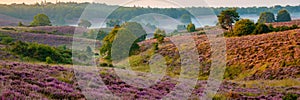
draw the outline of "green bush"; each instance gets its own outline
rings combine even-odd
[[[283,100],[297,100],[299,96],[297,94],[293,94],[290,93],[286,94],[283,98]]]
[[[241,20],[236,22],[236,23],[233,30],[233,36],[239,36],[252,34],[255,28],[255,26],[254,22],[253,22],[248,19],[243,19]]]
[[[0,42],[3,44],[8,44],[13,42],[15,40],[11,37],[6,35],[4,35],[0,33]]]
[[[51,26],[52,25],[50,20],[48,16],[44,14],[36,14],[38,15],[34,16],[34,18],[30,25],[31,26]]]
[[[48,58],[50,57],[53,62],[66,64],[70,64],[72,63],[71,56],[72,58],[72,54],[71,50],[63,50],[46,45],[34,43],[30,43],[18,41],[13,43],[12,44],[10,48],[11,52],[15,53],[23,57],[27,57],[35,59],[41,61],[46,62],[47,60],[47,56]]]
[[[190,23],[189,25],[188,23],[187,30],[189,32],[195,32],[196,31],[195,26],[194,24]]]
[[[254,29],[253,34],[258,34],[267,33],[271,31],[267,25],[260,23],[259,22],[256,26],[255,31]]]

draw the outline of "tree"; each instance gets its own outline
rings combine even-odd
[[[154,39],[157,39],[158,43],[163,43],[164,41],[164,39],[166,35],[165,31],[160,29],[156,29],[154,33]]]
[[[252,20],[247,19],[243,19],[241,20],[236,22],[234,27],[233,32],[234,36],[237,36],[248,35],[252,33],[253,33],[253,32],[255,28],[255,26],[254,22],[250,21]]]
[[[263,12],[262,14],[261,12],[259,19],[258,18],[258,23],[268,23],[275,22],[275,18],[273,13],[271,12]]]
[[[256,26],[255,31],[254,29],[253,34],[259,34],[271,32],[271,31],[267,25],[262,23],[258,23]]]
[[[136,53],[139,49],[138,41],[139,42],[144,41],[146,38],[146,31],[144,30],[143,29],[141,25],[135,22],[128,22],[121,25],[122,26],[117,25],[113,28],[111,32],[103,39],[103,44],[101,48],[100,49],[100,53],[105,59],[110,60],[111,60],[111,54],[113,43],[116,45],[121,45],[116,49],[119,50],[126,49],[126,47],[122,47],[128,43],[132,42],[133,38],[134,39],[133,44],[131,44],[129,55],[131,55],[136,54]],[[115,39],[120,39],[123,41],[121,42],[119,41],[114,43]]]
[[[191,16],[187,14],[183,14],[180,18],[180,21],[185,24],[190,23],[191,23]]]
[[[236,23],[234,22],[239,21],[240,17],[236,10],[238,9],[235,8],[229,8],[229,9],[221,11],[220,16],[219,14],[218,19],[219,23],[218,24],[224,29],[232,31],[232,27],[233,23]]]
[[[188,32],[195,32],[196,31],[195,26],[193,23],[189,23],[191,24],[188,24],[187,29]]]
[[[282,10],[280,10],[277,15],[277,22],[284,22],[291,21],[291,17],[288,11],[284,9]]]
[[[86,28],[91,27],[91,25],[92,25],[90,21],[83,19],[82,18],[78,24],[78,26]]]
[[[48,16],[44,14],[36,14],[38,15],[34,16],[34,18],[30,25],[33,26],[51,26],[52,25],[50,20]]]

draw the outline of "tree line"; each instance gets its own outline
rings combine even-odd
[[[86,18],[96,18],[94,17],[102,18],[106,18],[109,14],[108,19],[112,19],[126,21],[136,16],[149,13],[157,13],[166,15],[177,19],[181,17],[185,14],[188,15],[192,15],[187,11],[192,11],[197,15],[201,15],[205,14],[205,11],[212,9],[216,14],[220,14],[224,10],[228,9],[228,7],[211,8],[207,7],[198,7],[176,8],[161,8],[139,7],[122,7],[103,4],[97,3],[85,3],[67,2],[51,3],[38,3],[29,5],[25,4],[14,4],[8,5],[4,4],[0,4],[0,14],[2,14],[25,20],[32,20],[33,17],[38,14],[41,13],[48,15],[52,22],[56,25],[64,25],[67,20],[79,19],[83,12],[88,6],[88,10],[92,12],[98,12],[96,13],[90,13],[85,15]],[[237,8],[237,12],[240,14],[255,14],[259,15],[261,11],[262,12],[266,12],[266,11],[270,12],[275,13],[282,9],[285,9],[292,13],[299,12],[300,10],[300,6],[274,6],[272,7],[255,7],[241,8]]]

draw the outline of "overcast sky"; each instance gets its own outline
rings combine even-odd
[[[67,1],[84,2],[97,2],[104,3],[112,5],[122,5],[131,6],[135,5],[137,6],[141,6],[148,7],[146,6],[157,7],[177,7],[196,6],[205,6],[218,7],[222,6],[222,7],[226,6],[233,7],[246,7],[259,6],[263,6],[286,5],[300,5],[300,0],[47,0],[47,2],[51,2],[55,3],[56,1],[69,2]],[[0,0],[1,5],[2,4],[21,3],[31,4],[34,3],[43,1],[41,0]]]

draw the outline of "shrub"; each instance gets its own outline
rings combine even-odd
[[[12,43],[14,39],[12,37],[5,35],[0,34],[0,42],[3,44],[7,44]]]
[[[253,22],[248,19],[243,19],[237,22],[236,23],[233,30],[233,36],[237,36],[248,35],[252,33],[253,33],[254,29],[255,29],[255,25],[254,22]]]
[[[53,62],[67,64],[71,64],[72,59],[71,61],[72,54],[71,50],[63,50],[46,45],[34,43],[29,43],[18,41],[14,43],[13,43],[10,48],[11,52],[13,52],[21,56],[26,57],[32,58],[41,61],[47,61],[46,57],[50,57]]]
[[[195,26],[194,24],[190,23],[189,25],[188,23],[187,30],[189,32],[195,32],[196,31]]]
[[[283,100],[297,100],[298,96],[299,97],[297,94],[293,94],[290,93],[286,94],[283,98]]]
[[[33,26],[51,26],[52,25],[50,20],[48,16],[44,14],[36,14],[38,15],[34,16],[34,20],[32,21],[30,25]]]
[[[267,33],[271,31],[267,25],[260,23],[259,22],[256,26],[255,31],[254,29],[253,34],[258,34]]]

